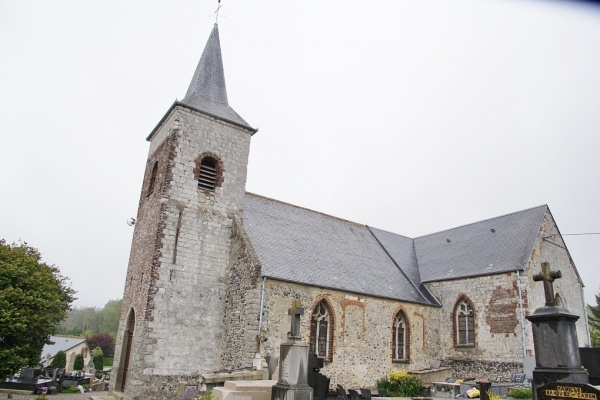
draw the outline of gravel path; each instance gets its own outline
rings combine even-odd
[[[89,400],[92,395],[96,396],[103,393],[97,392],[88,392],[90,393],[68,394],[64,394],[48,395],[47,398],[49,400]],[[33,400],[39,395],[27,394],[14,394],[13,392],[12,397],[13,400]],[[8,399],[8,393],[0,393],[0,400]],[[104,392],[104,393],[108,394],[108,392]]]

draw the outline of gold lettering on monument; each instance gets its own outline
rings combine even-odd
[[[597,395],[594,393],[584,393],[580,387],[561,386],[557,386],[557,388],[552,390],[545,390],[546,396],[554,398],[569,398],[578,399],[597,400]]]

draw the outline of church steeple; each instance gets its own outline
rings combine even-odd
[[[227,96],[219,36],[218,25],[215,23],[214,27],[209,37],[186,94],[184,98],[179,103],[196,110],[255,131],[250,125],[229,106]]]
[[[260,311],[237,311],[242,302],[228,300],[236,285],[228,277],[237,275],[238,246],[235,239],[240,231],[251,136],[255,131],[228,104],[219,39],[218,27],[214,26],[184,99],[173,104],[147,138],[150,143],[144,180],[142,186],[123,299],[123,311],[118,336],[113,390],[123,390],[126,397],[154,400],[176,397],[173,377],[187,385],[197,385],[198,374],[249,367],[255,350],[254,341],[233,339],[253,337],[258,334],[251,319]],[[228,320],[237,321],[234,329],[228,329]],[[198,291],[198,281],[207,288]]]

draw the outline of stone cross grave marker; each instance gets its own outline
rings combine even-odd
[[[292,316],[291,317],[291,331],[288,335],[289,338],[293,340],[300,340],[300,318],[304,313],[304,309],[301,305],[300,300],[293,300],[291,307],[288,311],[288,315]]]
[[[541,273],[533,276],[533,281],[543,281],[544,285],[544,289],[546,302],[545,306],[555,306],[555,300],[553,286],[552,284],[554,280],[562,277],[561,271],[551,271],[550,264],[547,262],[542,262],[542,269]]]

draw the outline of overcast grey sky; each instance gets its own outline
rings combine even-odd
[[[259,131],[253,138],[246,190],[411,237],[415,237],[547,203],[562,233],[600,232],[600,7],[572,2],[516,0],[312,1],[271,1],[223,0],[219,24],[230,106]],[[40,249],[46,261],[59,266],[78,292],[77,306],[102,306],[109,300],[122,297],[133,229],[124,221],[136,215],[148,145],[145,139],[175,99],[183,97],[214,22],[215,1],[62,1],[0,0],[0,169],[3,183],[0,198],[0,237],[12,242],[21,239]],[[586,287],[586,302],[594,304],[594,294],[600,291],[599,251],[600,235],[564,237]]]

